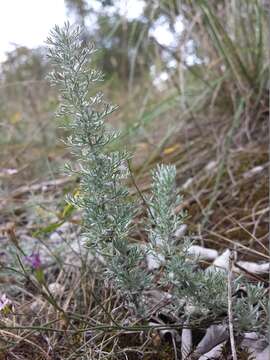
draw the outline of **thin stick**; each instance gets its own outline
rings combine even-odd
[[[232,277],[233,257],[233,253],[231,253],[229,259],[228,279],[228,311],[229,329],[229,333],[231,346],[232,356],[233,360],[237,360],[237,356],[236,352],[234,335],[233,322],[232,303]]]

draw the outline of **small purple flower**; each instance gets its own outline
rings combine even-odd
[[[25,259],[28,264],[35,270],[39,269],[41,266],[41,261],[39,253],[32,253],[31,255],[26,257]]]
[[[6,296],[6,294],[3,294],[0,298],[0,312],[7,313],[5,314],[9,313],[9,312],[12,308],[12,303]]]

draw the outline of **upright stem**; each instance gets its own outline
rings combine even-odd
[[[233,321],[232,302],[232,271],[233,259],[233,255],[231,252],[229,260],[228,277],[228,309],[229,329],[229,333],[231,346],[232,356],[233,360],[237,360],[237,357],[235,343],[234,334]]]

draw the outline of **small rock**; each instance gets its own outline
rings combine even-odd
[[[253,168],[243,174],[243,177],[246,178],[252,177],[254,175],[262,171],[265,168],[262,166],[257,166]]]
[[[54,243],[58,243],[62,242],[62,238],[60,234],[57,232],[53,232],[50,236],[50,241]]]
[[[191,353],[192,349],[192,332],[190,328],[183,328],[181,338],[181,349],[182,359],[185,359]],[[184,326],[186,326],[189,324],[186,322],[185,321]]]
[[[150,253],[146,255],[146,259],[148,270],[151,271],[158,269],[165,263],[165,259],[163,255],[159,254]]]
[[[196,348],[194,352],[195,358],[204,359],[206,359],[201,357],[213,350],[216,354],[219,349],[215,348],[221,343],[225,341],[229,338],[229,334],[227,326],[223,325],[211,325],[207,330],[205,335]]]
[[[59,296],[63,294],[64,290],[64,286],[58,283],[59,282],[55,282],[50,284],[49,284],[48,288],[51,293],[55,296]]]
[[[220,359],[222,351],[223,348],[226,343],[226,342],[227,341],[223,342],[214,347],[213,349],[201,356],[200,356],[198,360],[203,360],[216,359]]]
[[[200,259],[205,260],[211,261],[215,260],[218,256],[218,252],[216,250],[212,249],[205,248],[197,245],[192,245],[188,250],[188,254],[192,255]]]
[[[252,262],[242,261],[240,261],[236,263],[244,269],[251,273],[258,274],[268,274],[270,269],[270,263],[262,263],[260,264]],[[240,269],[236,267],[236,271],[240,271],[242,269]]]
[[[45,302],[39,298],[36,299],[36,300],[31,303],[30,308],[33,312],[38,313],[40,312],[45,305]]]
[[[182,224],[175,232],[174,237],[175,235],[176,240],[180,240],[184,235],[185,237],[185,235],[187,231],[187,226],[186,224]]]
[[[230,255],[231,253],[229,249],[226,249],[221,255],[216,258],[212,265],[207,268],[206,270],[207,272],[212,271],[228,271],[229,267],[229,261]]]
[[[217,166],[217,162],[213,160],[214,161],[211,161],[207,164],[205,168],[207,171],[211,171],[212,170]]]

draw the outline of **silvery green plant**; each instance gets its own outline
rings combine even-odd
[[[54,68],[50,76],[51,83],[57,86],[60,91],[61,97],[58,115],[68,117],[69,122],[66,126],[70,134],[67,142],[77,160],[78,170],[68,166],[70,172],[78,174],[80,178],[80,190],[77,196],[68,200],[77,207],[83,209],[84,215],[83,227],[88,239],[87,245],[104,258],[107,265],[106,276],[114,279],[117,286],[134,304],[138,303],[138,294],[148,285],[149,277],[139,266],[142,259],[141,253],[136,245],[131,245],[128,238],[136,208],[135,204],[130,201],[128,189],[124,186],[124,182],[128,175],[127,161],[130,155],[125,151],[113,151],[108,149],[119,135],[106,124],[107,117],[114,111],[115,107],[105,102],[102,95],[95,92],[95,85],[103,80],[103,74],[99,71],[89,68],[89,63],[95,51],[94,47],[83,47],[81,40],[81,28],[72,28],[67,22],[63,28],[56,26],[51,32],[48,41],[50,58]]]
[[[151,250],[158,260],[161,253],[164,267],[164,277],[163,282],[167,285],[173,285],[173,291],[176,301],[179,300],[183,304],[191,304],[203,314],[209,309],[215,313],[223,312],[227,305],[227,297],[224,295],[226,291],[226,279],[223,272],[212,271],[207,273],[198,268],[198,260],[188,254],[188,250],[191,245],[190,239],[184,237],[180,240],[175,238],[175,233],[179,226],[183,225],[186,214],[183,210],[176,215],[175,210],[182,202],[182,197],[177,194],[176,189],[176,170],[175,166],[169,165],[160,165],[152,174],[153,183],[152,190],[152,196],[149,202],[149,218],[150,224],[149,237]],[[209,297],[209,289],[211,289],[211,297]]]
[[[144,290],[157,285],[151,284],[151,276],[143,267],[144,255],[140,246],[130,243],[129,236],[138,206],[132,201],[125,183],[129,173],[127,165],[129,154],[125,151],[114,150],[113,143],[120,135],[106,124],[106,119],[116,108],[105,102],[102,95],[96,91],[96,84],[103,80],[102,72],[89,68],[89,63],[95,51],[94,47],[83,47],[81,40],[81,30],[66,24],[63,28],[56,26],[52,31],[48,40],[50,58],[54,68],[50,76],[51,83],[57,86],[61,96],[58,114],[68,119],[66,126],[70,133],[67,143],[77,160],[77,167],[68,166],[69,172],[78,174],[80,179],[80,187],[78,196],[69,199],[75,206],[82,209],[84,214],[83,227],[88,239],[87,246],[104,259],[104,276],[112,281],[131,304],[142,314],[143,306],[142,295]],[[148,251],[158,257],[162,255],[164,274],[161,283],[172,288],[175,301],[189,303],[199,309],[202,316],[210,312],[217,316],[227,311],[227,286],[225,272],[212,271],[206,272],[199,268],[197,260],[187,253],[191,242],[185,238],[181,241],[175,237],[175,231],[182,225],[185,218],[185,212],[175,213],[175,208],[181,204],[181,199],[176,190],[176,167],[168,165],[161,165],[152,173],[153,177],[152,194],[148,203],[148,211],[149,219],[147,227],[149,238]],[[235,296],[233,300],[235,311],[244,316],[245,320],[235,317],[241,329],[257,326],[261,312],[267,308],[262,300],[264,294],[261,285],[248,285],[245,298]],[[234,292],[241,284],[241,278],[234,283]]]
[[[228,280],[226,271],[219,269],[209,269],[205,271],[198,267],[198,260],[187,252],[191,244],[189,239],[184,237],[180,242],[175,237],[175,232],[183,223],[186,215],[184,211],[176,215],[175,210],[181,203],[182,199],[176,192],[176,167],[171,165],[160,165],[152,174],[153,181],[152,194],[149,203],[149,226],[150,251],[160,260],[159,254],[162,254],[163,275],[162,284],[172,287],[176,307],[182,307],[185,316],[198,318],[198,315],[202,319],[206,317],[213,320],[223,315],[228,311]],[[262,284],[251,284],[244,280],[241,276],[237,276],[231,285],[233,293],[232,305],[235,323],[235,329],[239,333],[250,329],[264,332],[267,328],[267,321],[269,310],[266,299],[265,290]],[[246,290],[241,293],[241,288]]]
[[[149,233],[149,238],[152,248],[161,252],[163,256],[169,255],[173,250],[176,244],[175,232],[184,222],[186,213],[182,211],[178,214],[175,213],[175,209],[180,205],[182,200],[181,196],[176,193],[176,167],[172,165],[162,165],[164,164],[158,166],[152,173],[153,184],[152,189],[152,195],[149,201],[149,206],[148,213],[150,222]]]

